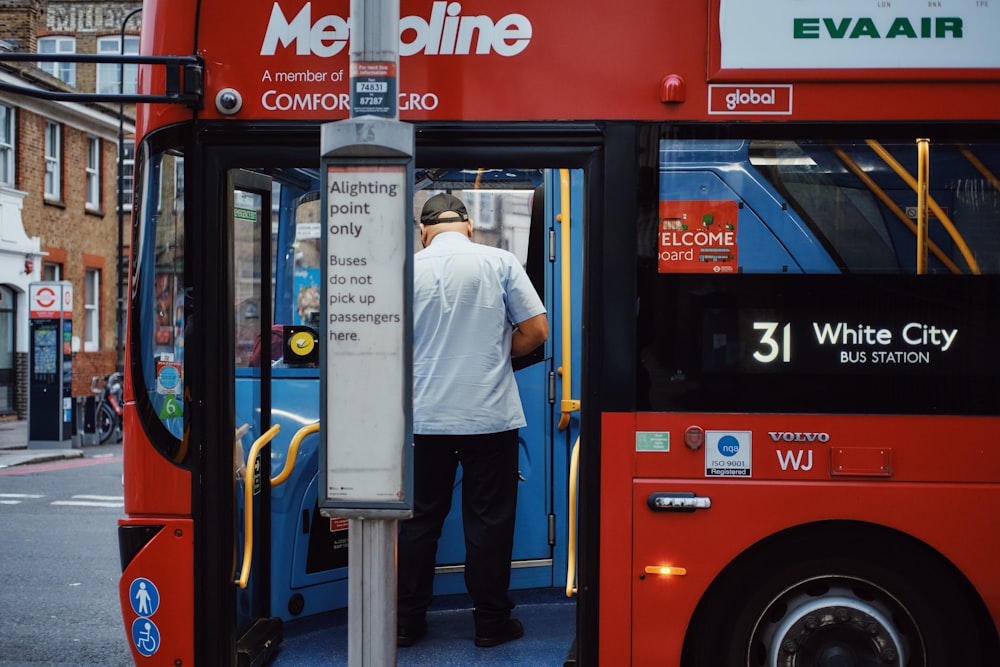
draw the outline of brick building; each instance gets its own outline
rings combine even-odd
[[[29,323],[28,285],[39,280],[62,280],[72,282],[73,396],[89,396],[91,376],[104,376],[120,364],[118,295],[119,253],[127,255],[132,164],[124,162],[124,251],[119,248],[118,136],[130,137],[133,130],[132,109],[115,104],[48,101],[31,95],[29,91],[46,90],[86,92],[134,92],[135,66],[122,67],[114,64],[13,62],[0,60],[0,141],[0,418],[27,417]],[[124,23],[124,53],[137,53],[141,15],[131,13],[142,3],[81,0],[0,0],[0,53],[120,54]],[[27,93],[12,92],[12,86]]]

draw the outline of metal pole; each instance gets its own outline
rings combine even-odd
[[[348,667],[382,667],[396,664],[397,657],[396,632],[396,584],[395,569],[397,521],[384,519],[350,518],[349,523],[349,552],[348,563],[349,577],[348,600],[349,617],[348,640]]]
[[[348,594],[349,614],[348,667],[380,667],[397,664],[396,629],[396,569],[397,521],[393,519],[373,518],[350,518],[349,523],[349,585]],[[400,0],[350,0],[350,79],[352,102],[350,116],[354,117],[359,105],[354,103],[356,91],[355,78],[357,74],[381,74],[388,87],[388,109],[381,107],[379,115],[393,121],[399,121],[397,88]]]
[[[117,281],[116,320],[116,369],[120,372],[124,370],[124,340],[125,336],[124,325],[124,308],[123,285],[125,277],[123,273],[124,235],[124,186],[123,169],[124,155],[123,151],[124,135],[124,104],[119,103],[119,122],[117,152],[117,204],[118,244],[116,273]],[[139,7],[129,12],[122,21],[120,35],[120,55],[124,56],[124,45],[126,25],[134,16],[143,10]],[[120,65],[119,86],[119,95],[124,94],[124,65]]]
[[[399,121],[398,100],[396,85],[398,69],[400,2],[396,0],[351,0],[350,11],[350,41],[349,52],[350,58],[352,103],[351,116],[355,116],[359,105],[353,104],[355,92],[355,79],[364,77],[366,73],[378,77],[381,69],[381,76],[390,80],[389,94],[385,105],[376,113],[380,117],[395,121]]]

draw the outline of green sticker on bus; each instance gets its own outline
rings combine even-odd
[[[180,401],[179,403],[173,395],[168,394],[164,397],[164,401],[159,413],[159,417],[162,419],[176,418],[184,416]]]
[[[636,432],[636,451],[655,452],[669,452],[670,448],[670,432]]]

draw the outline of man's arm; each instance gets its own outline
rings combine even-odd
[[[530,353],[546,341],[549,332],[546,313],[542,313],[516,324],[512,337],[512,347],[511,351],[512,357],[519,357]]]

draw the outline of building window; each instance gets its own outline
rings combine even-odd
[[[132,210],[133,190],[134,160],[135,146],[134,141],[126,141],[122,143],[121,152],[121,158],[122,162],[119,166],[119,172],[121,176],[121,194],[122,210],[127,211]]]
[[[137,82],[138,66],[134,64],[123,65],[111,63],[100,63],[97,67],[97,92],[101,94],[135,94],[137,90]],[[139,51],[139,36],[126,36],[124,42],[124,51],[121,50],[121,37],[104,37],[98,39],[98,55],[137,55]],[[124,81],[121,80],[124,67]]]
[[[9,287],[0,285],[0,414],[4,414],[16,412],[17,406],[17,396],[16,367],[15,354],[17,325],[15,292]]]
[[[75,54],[75,38],[71,37],[59,36],[61,37],[42,37],[38,39],[38,49],[40,54]],[[59,79],[69,85],[75,87],[76,63],[68,62],[40,62],[39,65],[42,70]]]
[[[100,269],[87,268],[85,273],[84,332],[84,351],[89,352],[99,351],[100,347],[99,308],[100,304]]]
[[[42,266],[41,279],[44,281],[58,281],[62,279],[62,264],[51,262],[43,262]]]
[[[44,192],[46,199],[55,200],[61,200],[61,125],[51,122],[46,122],[45,137],[45,165]]]
[[[11,107],[0,105],[0,185],[15,187],[15,125],[14,120],[16,111]]]
[[[94,137],[87,137],[86,190],[86,206],[88,210],[99,210],[101,203],[101,139]]]

